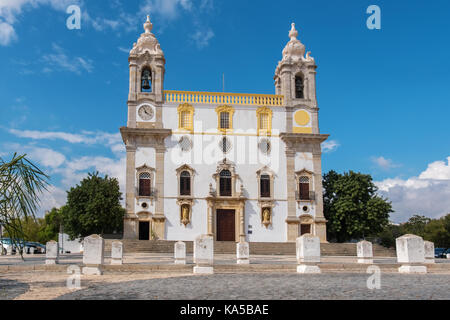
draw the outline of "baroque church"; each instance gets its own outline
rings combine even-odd
[[[319,132],[316,93],[316,64],[309,52],[305,54],[305,46],[297,39],[298,33],[293,23],[289,35],[290,39],[282,52],[282,58],[276,67],[274,76],[275,94],[239,94],[164,90],[164,82],[166,61],[160,45],[152,31],[153,25],[147,16],[143,32],[129,53],[129,86],[127,126],[120,129],[126,148],[126,215],[124,219],[124,239],[150,239],[191,241],[201,234],[212,235],[216,241],[279,242],[291,242],[304,233],[312,233],[326,243],[326,222],[323,213],[321,158],[321,145],[329,136]]]

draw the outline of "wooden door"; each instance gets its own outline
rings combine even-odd
[[[150,223],[148,222],[139,221],[139,240],[149,240],[150,238]]]
[[[235,210],[217,210],[217,241],[236,241],[235,230]]]
[[[306,234],[311,233],[311,225],[309,224],[301,224],[301,228],[300,232],[301,231],[300,235],[302,235]]]

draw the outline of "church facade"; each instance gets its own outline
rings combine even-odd
[[[200,234],[210,234],[218,241],[277,242],[292,242],[301,234],[312,233],[326,243],[326,222],[323,212],[321,154],[321,145],[329,136],[319,133],[316,93],[316,64],[309,52],[305,54],[305,46],[297,39],[298,33],[293,23],[289,35],[290,39],[275,70],[275,95],[196,92],[164,90],[165,58],[159,43],[152,31],[153,25],[147,17],[143,33],[130,51],[129,60],[130,71],[127,126],[120,129],[126,148],[126,215],[124,219],[124,239],[149,239],[193,241]]]

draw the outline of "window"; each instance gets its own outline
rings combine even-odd
[[[260,113],[259,126],[260,130],[268,130],[269,128],[269,120],[268,122],[269,115],[266,113],[262,113],[261,115]]]
[[[179,124],[179,129],[185,131],[183,130],[193,131],[193,123],[194,107],[191,105],[187,104],[183,104],[178,107],[177,112],[178,110]]]
[[[303,78],[300,76],[296,76],[295,81],[295,98],[298,99],[304,99],[304,87]]]
[[[141,92],[152,92],[152,73],[150,68],[146,68],[144,69],[143,69],[141,77]]]
[[[269,134],[271,133],[272,125],[272,119],[273,113],[271,109],[267,107],[261,107],[256,110],[257,120],[257,126],[258,134]]]
[[[233,120],[234,108],[231,106],[224,105],[216,108],[216,112],[218,117],[218,130],[223,132],[227,132],[232,130],[233,128]]]
[[[265,198],[269,198],[270,196],[270,176],[268,175],[261,175],[260,180],[260,196]]]
[[[220,115],[220,128],[223,129],[230,129],[229,114],[228,112],[221,112]]]
[[[151,178],[150,173],[144,172],[146,173],[141,173],[139,176],[139,196],[147,197],[151,196]]]
[[[302,200],[310,200],[310,197],[309,192],[310,188],[309,183],[310,185],[310,181],[309,177],[303,176],[302,175],[299,179],[299,199]]]
[[[180,195],[189,196],[191,195],[191,176],[189,172],[185,171],[183,171],[180,176]]]
[[[231,196],[232,194],[231,182],[232,180],[231,172],[227,170],[224,170],[220,172],[220,195],[223,196]]]

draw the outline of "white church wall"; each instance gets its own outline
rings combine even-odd
[[[176,202],[176,199],[165,199],[164,206],[165,210],[166,222],[165,226],[166,230],[167,240],[176,241],[180,240],[183,241],[193,241],[199,235],[207,233],[207,205],[206,200],[200,199],[194,200],[194,204],[192,208],[191,223],[185,227],[180,220],[180,209]]]
[[[273,208],[272,223],[267,229],[261,222],[260,208],[256,200],[251,200],[246,202],[245,210],[246,214],[245,229],[248,242],[286,242],[286,225],[285,221],[287,214],[287,201],[275,201],[275,207]],[[251,234],[249,234],[248,230],[251,230]]]

